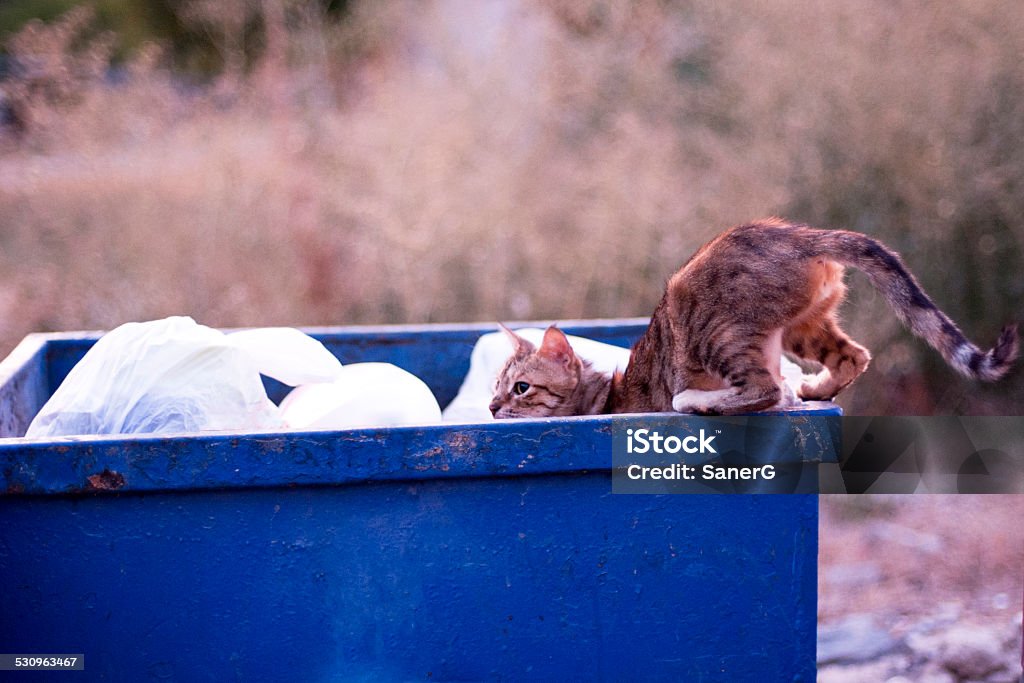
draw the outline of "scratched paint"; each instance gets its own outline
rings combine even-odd
[[[63,439],[44,442],[0,441],[0,615],[0,640],[8,651],[85,652],[89,679],[250,680],[814,680],[817,502],[814,496],[612,496],[610,470],[611,417],[587,417],[460,426],[285,434]],[[454,395],[480,326],[319,333],[343,361],[389,360],[415,372],[434,367],[430,386],[441,395]],[[15,428],[92,343],[67,336],[44,340],[13,365],[0,364],[0,409]],[[573,332],[626,345],[641,327],[634,322],[570,326]],[[814,463],[821,439],[808,432],[806,458]]]
[[[138,680],[157,667],[174,680],[701,680],[814,680],[816,500],[813,496],[612,496],[606,473],[566,473],[535,477],[381,482],[339,487],[297,487],[135,495],[6,497],[0,504],[0,572],[7,586],[0,594],[0,642],[13,651],[86,652],[88,677]]]

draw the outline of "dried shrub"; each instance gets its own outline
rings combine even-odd
[[[853,8],[798,0],[741,8],[709,2],[512,1],[356,2],[340,22],[326,16],[317,1],[231,2],[244,11],[234,23],[217,14],[222,3],[187,4],[193,20],[216,31],[231,69],[202,87],[170,70],[156,47],[112,72],[100,49],[84,50],[70,35],[83,29],[83,14],[43,27],[13,39],[9,51],[52,55],[52,74],[73,74],[71,96],[37,97],[22,133],[0,153],[0,348],[32,330],[110,327],[124,321],[186,312],[212,325],[323,324],[632,316],[650,313],[668,276],[704,241],[727,225],[773,213],[817,224],[868,231],[901,250],[936,300],[980,343],[990,341],[1023,293],[1021,198],[1024,68],[1019,61],[1023,7],[997,0],[947,7],[873,0]],[[856,277],[848,327],[877,352],[874,367],[843,399],[853,412],[1016,412],[1024,391],[1020,375],[993,389],[958,382],[924,345],[911,340]]]

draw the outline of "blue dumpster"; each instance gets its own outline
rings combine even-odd
[[[353,681],[472,680],[815,680],[817,501],[816,495],[623,495],[611,493],[611,424],[605,416],[309,433],[19,439],[29,421],[99,335],[30,335],[0,366],[0,651],[8,653],[83,653],[88,679],[214,681],[237,680]],[[443,406],[454,396],[467,369],[472,345],[491,325],[310,329],[342,362],[389,361],[423,378]],[[626,347],[642,332],[644,320],[567,322],[569,332]],[[807,412],[838,413],[825,404]]]

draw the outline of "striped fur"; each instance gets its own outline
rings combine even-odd
[[[951,367],[966,377],[986,381],[997,381],[1007,373],[1018,354],[1019,341],[1016,326],[1011,324],[1004,326],[994,347],[984,351],[968,340],[952,320],[932,302],[897,254],[876,240],[857,233],[838,231],[816,231],[813,247],[820,254],[829,257],[842,264],[857,268],[866,274],[874,287],[883,294],[900,319],[910,330],[937,350]]]
[[[993,348],[982,351],[932,302],[897,254],[873,238],[843,230],[821,230],[772,218],[728,230],[698,250],[671,279],[646,331],[634,347],[627,371],[612,378],[598,374],[574,355],[559,330],[551,328],[539,350],[517,342],[517,351],[500,375],[492,408],[496,417],[663,411],[732,414],[761,410],[776,404],[781,399],[779,363],[780,351],[821,364],[823,370],[805,381],[798,394],[805,399],[831,399],[867,369],[871,355],[841,330],[836,312],[845,295],[844,265],[862,270],[912,332],[934,347],[957,372],[974,379],[994,382],[1006,374],[1019,353],[1017,326],[1007,324]],[[513,390],[520,381],[536,389],[518,396]],[[555,386],[560,400],[542,390]]]

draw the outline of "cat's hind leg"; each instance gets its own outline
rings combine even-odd
[[[707,391],[688,389],[674,395],[672,403],[673,409],[681,413],[715,414],[727,415],[754,412],[769,408],[778,403],[782,395],[776,378],[766,365],[762,339],[734,350],[728,344],[710,354],[708,365],[729,384],[726,388]]]
[[[820,372],[806,379],[798,392],[803,400],[828,400],[833,398],[867,369],[871,356],[867,349],[854,341],[840,328],[832,315],[799,324],[787,329],[783,336],[783,348],[798,357],[820,363],[824,367]]]

